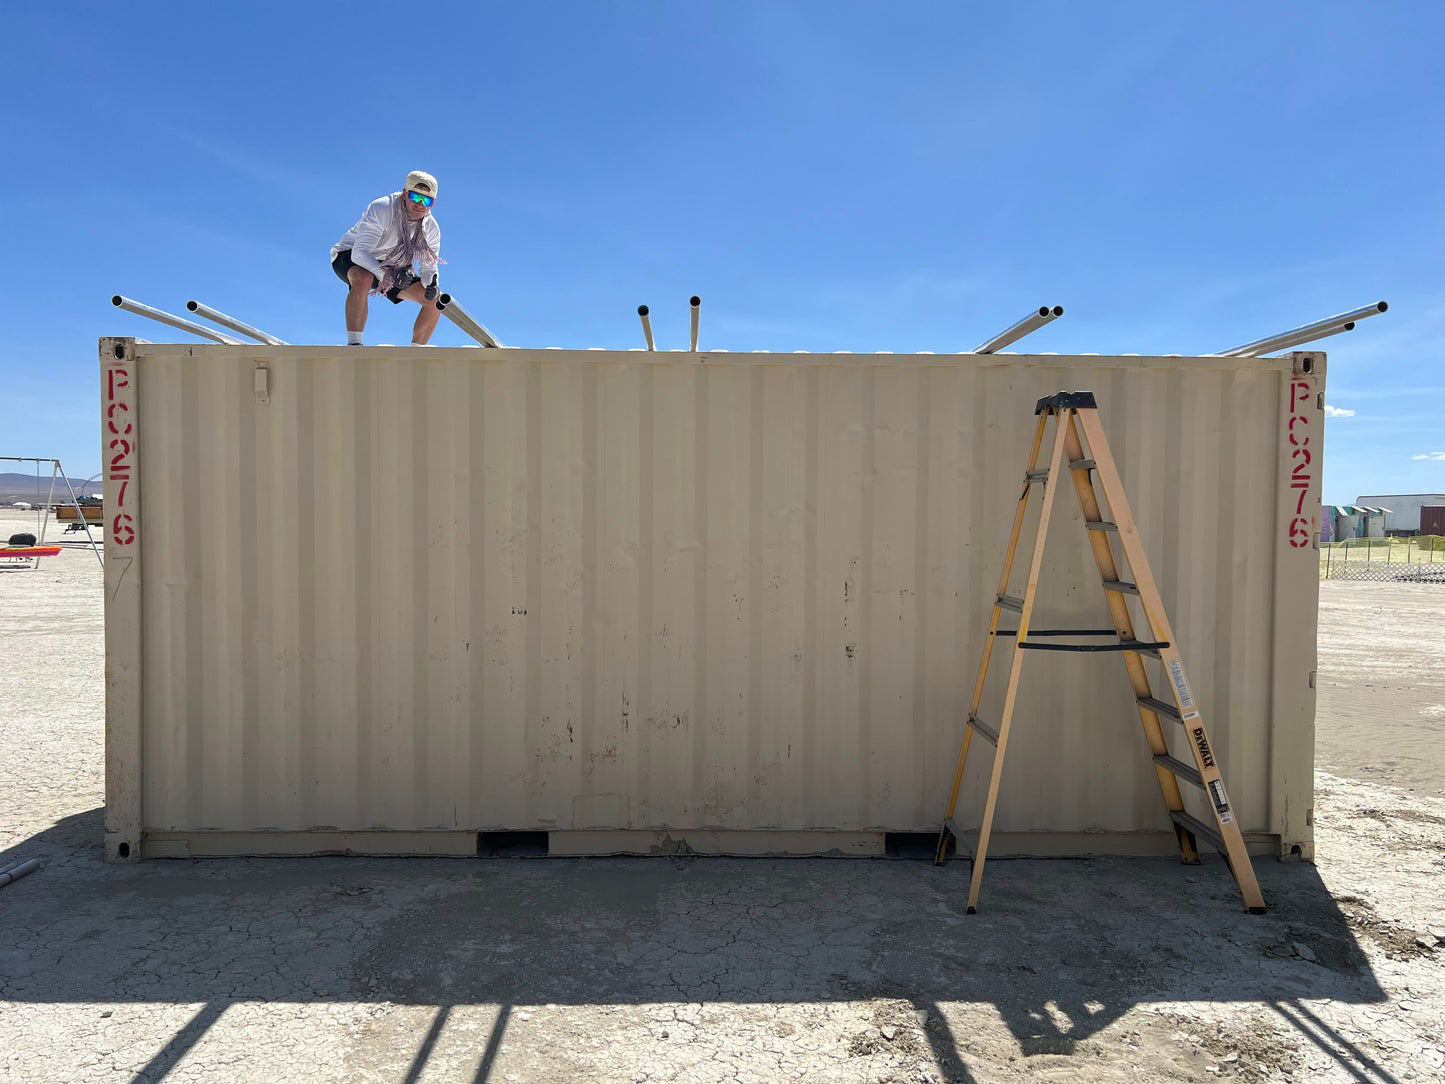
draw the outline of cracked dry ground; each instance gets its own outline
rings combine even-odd
[[[6,740],[0,766],[2,857],[40,856],[40,871],[0,891],[0,1079],[31,1082],[166,1081],[870,1081],[1159,1080],[1428,1081],[1445,1077],[1445,971],[1438,936],[1445,802],[1439,793],[1436,708],[1445,700],[1445,660],[1432,638],[1445,597],[1439,588],[1368,584],[1323,584],[1318,866],[1256,861],[1271,914],[1242,916],[1231,880],[1216,860],[1194,869],[1167,860],[1001,861],[991,865],[984,912],[963,915],[968,864],[855,860],[581,859],[518,861],[320,859],[173,861],[110,867],[100,860],[101,745],[99,580],[93,557],[68,552],[41,573],[0,579],[0,639],[11,646],[0,682]],[[1385,759],[1352,728],[1387,670],[1392,725],[1414,736]],[[1414,653],[1379,665],[1361,643],[1356,609],[1390,610],[1392,650]],[[1350,625],[1349,641],[1332,655],[1330,626]]]

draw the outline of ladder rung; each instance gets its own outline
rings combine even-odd
[[[1220,852],[1227,852],[1224,840],[1218,831],[1183,810],[1170,811],[1171,820],[1193,833],[1196,837],[1205,839],[1212,843]]]
[[[1026,472],[1026,482],[1031,483],[1046,482],[1050,473],[1047,467],[1040,469],[1030,470]]]
[[[1105,521],[1086,521],[1086,529],[1090,531],[1113,532],[1118,532],[1118,527],[1116,523]]]
[[[1182,725],[1182,717],[1175,707],[1152,697],[1141,697],[1136,699],[1138,704],[1162,718],[1168,718]]]
[[[996,605],[1001,608],[1013,611],[1022,614],[1023,604],[1023,599],[1012,596],[1001,594],[997,596]]]
[[[1169,771],[1178,778],[1183,779],[1202,789],[1203,785],[1202,776],[1196,768],[1168,754],[1153,756],[1154,762]]]
[[[987,725],[983,723],[976,717],[970,714],[968,717],[968,725],[970,726],[993,745],[997,748],[999,739],[997,732]]]
[[[1070,461],[1069,466],[1071,470],[1092,470],[1096,468],[1096,462],[1092,459],[1080,459],[1082,460]]]
[[[1139,592],[1136,584],[1120,581],[1104,581],[1103,586],[1106,591],[1129,595],[1139,596]]]

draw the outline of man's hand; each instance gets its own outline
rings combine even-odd
[[[439,295],[438,280],[439,276],[434,274],[430,283],[425,287],[424,296],[426,301],[430,302],[436,300]]]

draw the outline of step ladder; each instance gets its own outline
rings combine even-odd
[[[1094,394],[1064,391],[1037,401],[1038,422],[1008,545],[935,858],[940,866],[964,837],[953,820],[972,738],[976,734],[994,746],[994,761],[972,869],[967,912],[975,914],[1025,652],[1033,649],[1121,653],[1135,697],[1140,719],[1184,862],[1198,864],[1198,840],[1207,840],[1226,858],[1250,914],[1263,914],[1266,908],[1197,703],[1192,691],[1099,419]],[[1056,485],[1067,470],[1079,502],[1114,627],[1101,630],[1035,630],[1030,627]],[[1001,717],[993,724],[978,717],[993,647],[999,638],[1015,639]],[[1042,503],[1026,585],[1021,595],[1008,594],[1011,571],[1031,493],[1042,489]],[[1186,811],[1181,781],[1202,792],[1213,815],[1209,823]],[[1156,698],[1144,662],[1145,657],[1161,662],[1170,699]],[[1181,729],[1193,764],[1172,755],[1164,724]],[[1138,598],[1153,639],[1137,639],[1128,601]],[[1050,418],[1057,422],[1046,465],[1038,464]],[[1110,538],[1119,541],[1130,580],[1121,579]],[[1114,638],[1112,643],[1061,643],[1053,637]],[[1018,615],[1015,629],[999,629],[1005,611]],[[1113,519],[1104,520],[1094,477]]]

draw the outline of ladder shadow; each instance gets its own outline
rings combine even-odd
[[[0,950],[108,939],[105,955],[64,954],[53,964],[6,980],[10,1005],[142,1001],[205,1005],[164,1047],[138,1080],[159,1079],[210,1034],[228,1006],[240,1003],[342,1001],[436,1006],[396,1075],[420,1079],[458,1006],[504,1006],[476,1066],[484,1080],[499,1056],[512,1006],[688,1003],[796,1006],[880,1003],[905,1022],[909,1007],[929,1013],[922,1031],[933,1059],[951,1080],[973,1081],[980,1070],[973,1032],[984,1024],[1019,1058],[1072,1054],[1136,1008],[1160,1001],[1249,1003],[1268,1010],[1370,1084],[1392,1078],[1302,1002],[1322,995],[1350,1005],[1387,1000],[1348,921],[1313,866],[1260,861],[1256,867],[1271,913],[1246,916],[1222,862],[1210,856],[1201,870],[1167,859],[993,860],[979,915],[964,915],[968,863],[936,867],[928,860],[639,858],[595,859],[384,859],[338,858],[183,860],[107,866],[100,855],[101,809],[70,816],[0,854],[0,859],[37,857],[65,868],[46,869],[4,889],[7,923],[0,930]],[[237,961],[218,976],[206,964],[221,947]],[[272,943],[295,946],[284,968],[275,968]]]

